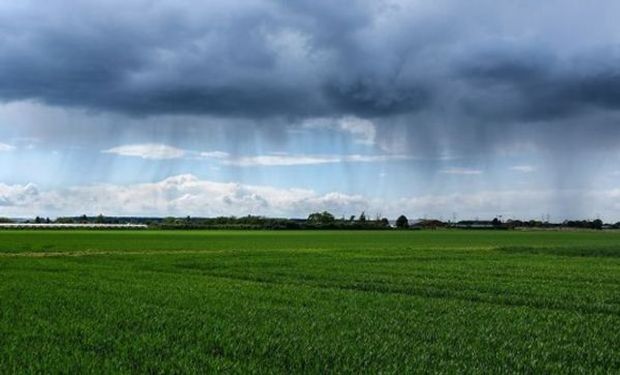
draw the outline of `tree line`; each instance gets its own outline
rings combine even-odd
[[[613,224],[605,224],[601,219],[591,220],[569,220],[557,223],[535,220],[509,220],[503,221],[498,218],[491,220],[464,220],[452,222],[433,219],[422,219],[412,222],[404,215],[400,215],[392,224],[387,218],[377,215],[373,218],[369,218],[364,211],[359,216],[342,217],[338,218],[328,211],[312,213],[305,219],[283,218],[274,218],[250,215],[241,217],[229,216],[223,216],[210,218],[198,217],[120,217],[99,215],[95,216],[88,216],[60,217],[53,220],[42,216],[19,222],[49,224],[147,224],[150,228],[161,229],[269,229],[275,230],[298,229],[354,229],[375,230],[398,229],[436,229],[443,228],[503,230],[521,228],[539,228],[543,229],[564,228],[599,229],[620,229],[620,222]],[[0,217],[0,223],[14,223],[12,219]]]

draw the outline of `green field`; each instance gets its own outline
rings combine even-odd
[[[421,231],[347,232],[123,231],[0,231],[0,372],[78,373],[159,372],[358,373],[456,372],[491,373],[522,372],[537,373],[620,373],[620,232]]]

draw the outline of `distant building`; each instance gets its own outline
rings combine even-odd
[[[468,220],[464,221],[460,221],[453,225],[454,228],[467,229],[490,229],[495,228],[495,226],[492,221],[484,220]]]

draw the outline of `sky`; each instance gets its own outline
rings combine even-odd
[[[588,219],[620,220],[620,39],[620,3],[612,0],[573,1],[399,0],[349,1],[112,0],[101,2],[70,0],[0,2],[0,216],[16,217],[77,215],[178,216],[261,215],[298,218],[323,209],[345,218],[365,211],[368,216],[453,219],[479,218]]]

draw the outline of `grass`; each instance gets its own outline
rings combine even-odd
[[[26,372],[65,373],[137,372],[350,373],[456,372],[619,373],[620,364],[620,234],[612,232],[492,232],[463,231],[377,232],[304,232],[0,231],[0,373]]]

